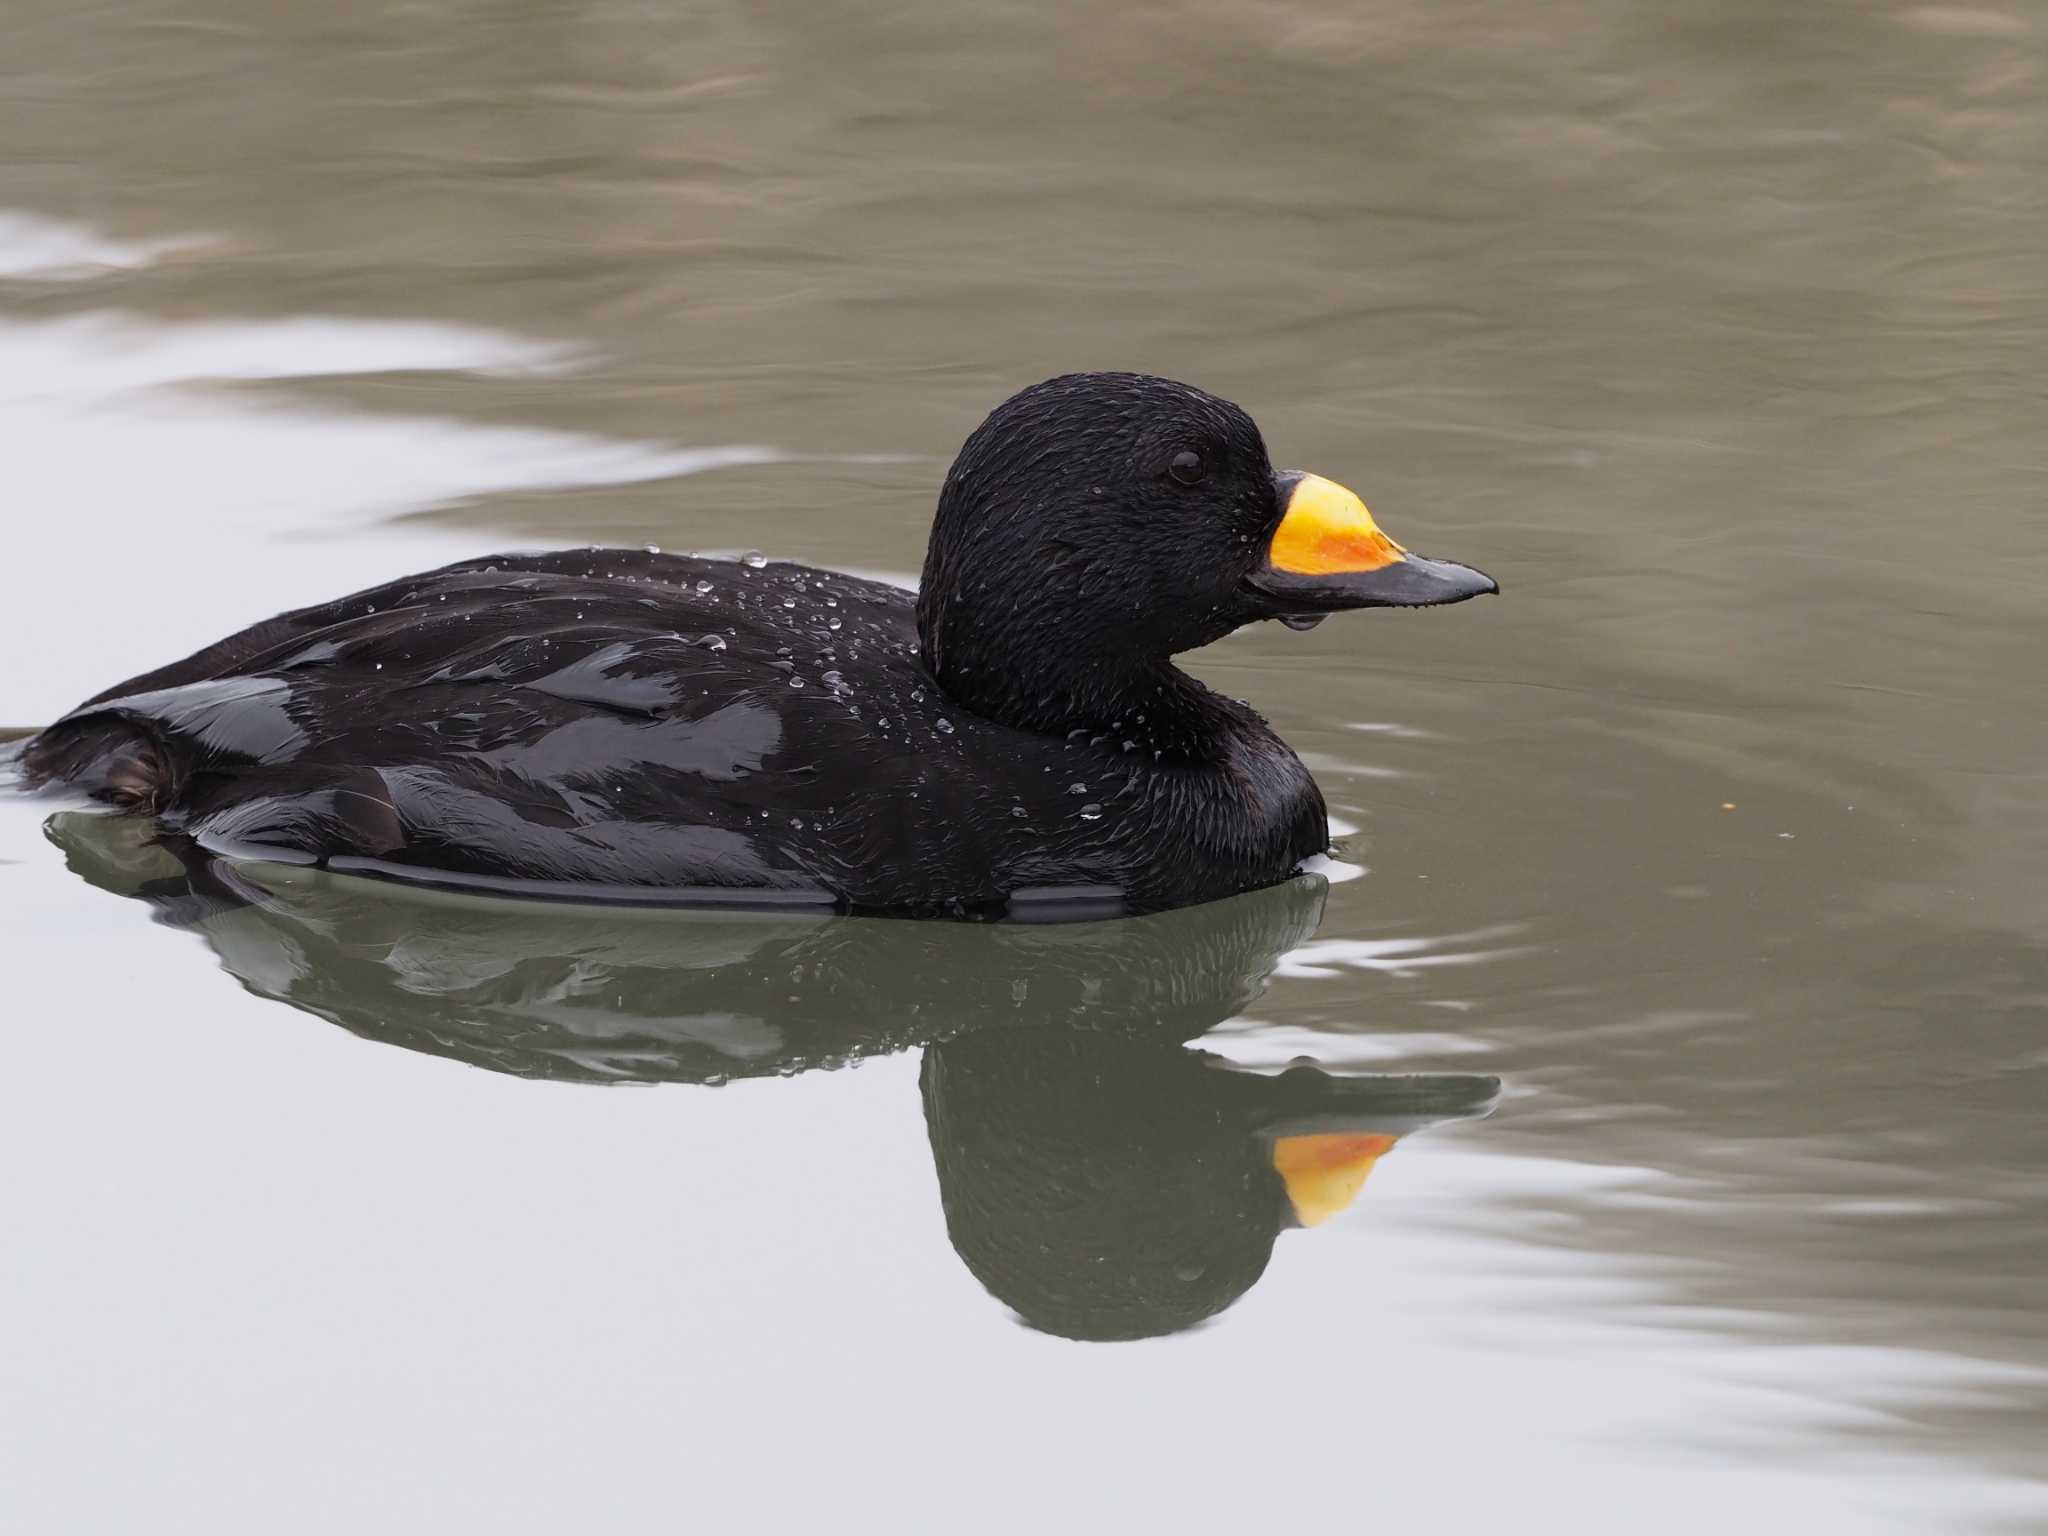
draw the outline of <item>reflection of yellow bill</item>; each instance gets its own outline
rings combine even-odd
[[[1272,1163],[1282,1179],[1298,1220],[1305,1226],[1316,1226],[1343,1211],[1355,1198],[1379,1157],[1395,1144],[1395,1136],[1372,1133],[1327,1133],[1282,1137],[1273,1142]]]

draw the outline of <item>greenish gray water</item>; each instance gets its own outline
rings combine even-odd
[[[633,540],[912,572],[945,459],[996,399],[1055,370],[1129,366],[1187,377],[1248,407],[1277,456],[1356,486],[1397,539],[1492,570],[1501,600],[1232,637],[1190,665],[1262,709],[1318,772],[1363,878],[1098,940],[599,924],[478,909],[434,917],[346,887],[222,894],[40,804],[0,803],[7,1072],[0,1075],[0,1520],[21,1530],[595,1528],[868,1518],[922,1528],[1359,1519],[1479,1530],[1562,1509],[1586,1529],[2021,1530],[2048,1521],[2048,1127],[2048,622],[2048,6],[1579,4],[775,7],[385,3],[297,13],[225,0],[130,0],[99,10],[20,0],[0,63],[1,722],[32,725],[114,678],[284,606],[438,559],[516,544]],[[1217,1284],[1250,1265],[1213,1197],[1234,1156],[1312,1110],[1402,1136],[1343,1216],[1272,1241],[1270,1264],[1208,1323],[1145,1343],[1079,1343],[1013,1324],[1023,1254],[1069,1243],[1034,1217],[1092,1187],[1130,1232],[1173,1217]],[[1011,1181],[976,1184],[975,1126],[1007,1127]],[[777,1004],[763,957],[807,969]]]

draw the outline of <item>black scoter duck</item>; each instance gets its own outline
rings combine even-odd
[[[1385,536],[1353,493],[1315,475],[1274,471],[1259,431],[1241,408],[1193,387],[1146,375],[1092,372],[1050,379],[1002,403],[968,439],[944,480],[919,593],[798,564],[601,549],[473,559],[273,618],[105,691],[26,742],[20,761],[30,784],[70,784],[216,850],[429,883],[611,900],[832,905],[849,911],[970,917],[1171,908],[1279,882],[1329,845],[1323,798],[1304,766],[1257,714],[1179,672],[1171,658],[1261,619],[1307,627],[1339,609],[1445,604],[1498,590],[1479,570],[1411,554]]]

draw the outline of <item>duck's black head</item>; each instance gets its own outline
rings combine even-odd
[[[1040,731],[1108,725],[1176,655],[1256,620],[1276,618],[1302,628],[1345,608],[1446,604],[1498,589],[1472,568],[1411,555],[1381,533],[1356,495],[1321,477],[1274,470],[1259,430],[1242,408],[1188,385],[1135,373],[1064,375],[1027,389],[1000,405],[965,442],[942,488],[916,610],[925,662],[949,693],[985,714]]]

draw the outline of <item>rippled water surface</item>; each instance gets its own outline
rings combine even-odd
[[[121,822],[1,800],[0,1524],[21,1532],[896,1527],[915,1530],[1375,1525],[1422,1529],[2016,1531],[2048,1528],[2048,612],[2048,6],[1255,3],[809,6],[419,3],[283,8],[226,0],[16,1],[0,58],[0,724],[31,727],[105,684],[279,609],[462,554],[603,540],[771,553],[884,573],[914,572],[943,465],[990,404],[1048,372],[1118,366],[1182,375],[1246,405],[1276,454],[1356,485],[1396,537],[1494,571],[1506,595],[1461,609],[1242,632],[1190,664],[1265,712],[1312,766],[1346,828],[1338,879],[1131,923],[985,930],[781,916],[618,913],[408,894],[272,867],[185,866]]]

